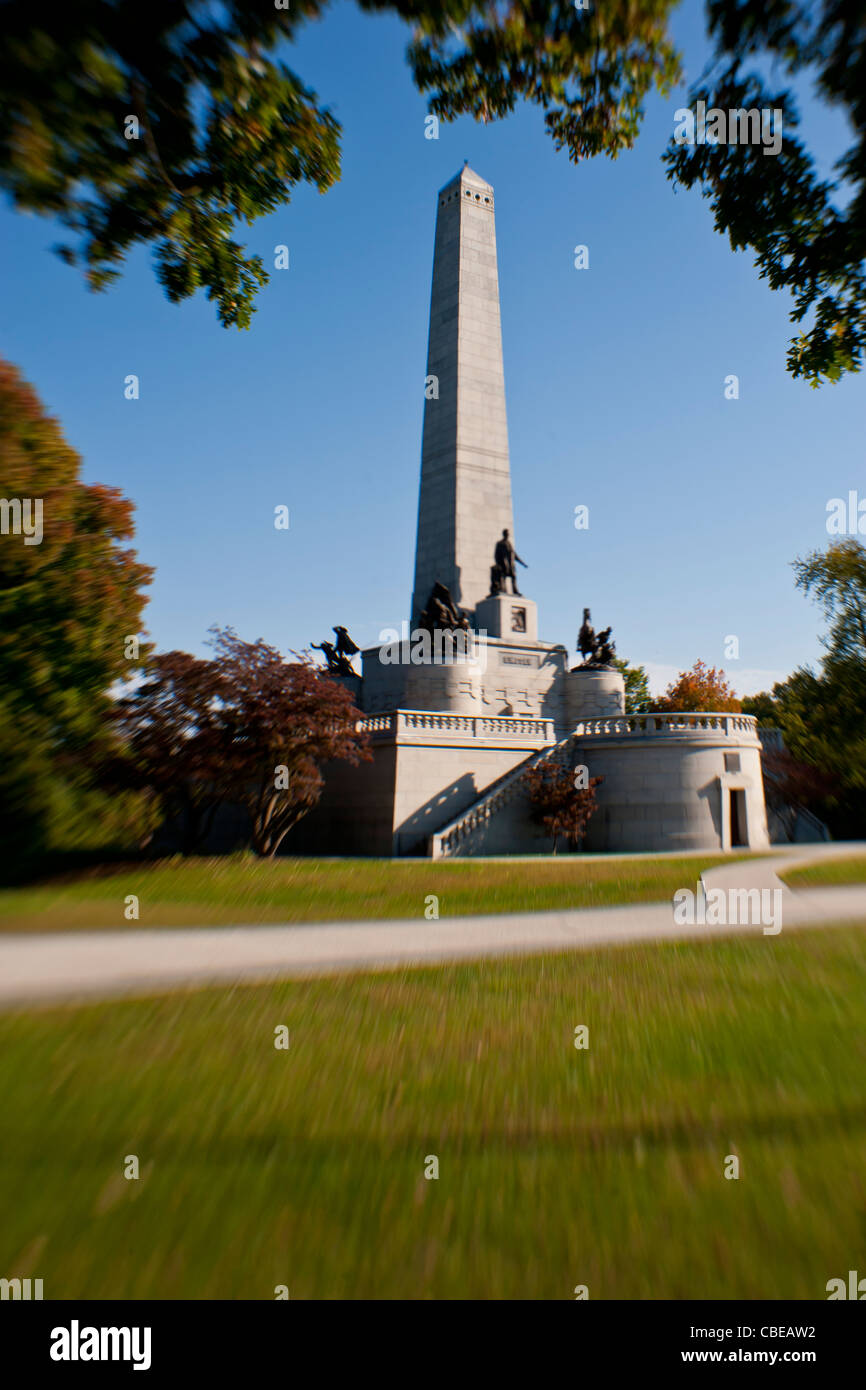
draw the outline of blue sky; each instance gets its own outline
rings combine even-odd
[[[0,351],[20,367],[84,458],[85,478],[119,487],[136,504],[137,550],[156,570],[145,621],[156,644],[202,653],[210,624],[232,624],[245,638],[263,637],[286,652],[323,640],[339,622],[364,646],[407,617],[412,585],[430,282],[437,191],[467,160],[496,190],[500,286],[517,549],[530,564],[522,588],[539,603],[540,637],[573,646],[582,608],[590,605],[596,627],[612,624],[619,654],[649,667],[657,688],[699,658],[724,667],[740,694],[760,689],[819,656],[820,614],[794,587],[790,560],[826,543],[826,502],[855,488],[865,497],[866,374],[817,391],[785,374],[789,300],[761,283],[747,254],[733,254],[698,193],[671,189],[659,159],[686,91],[651,101],[638,147],[618,160],[574,166],[553,148],[536,107],[487,128],[466,120],[441,128],[439,141],[424,139],[425,104],[405,66],[406,26],[341,3],[285,55],[343,123],[343,178],[326,196],[301,187],[288,207],[242,233],[270,267],[277,243],[290,246],[291,269],[273,273],[249,332],[222,329],[204,297],[173,307],[163,298],[145,251],[133,255],[119,284],[97,296],[49,251],[62,234],[50,221],[0,211],[5,276]],[[674,26],[692,80],[705,60],[702,8],[688,0]],[[827,168],[845,134],[839,116],[808,105],[804,130]],[[279,503],[290,507],[290,530],[275,531],[272,514]],[[573,247],[589,245],[590,269],[574,270]],[[140,377],[140,400],[123,398],[127,373]],[[740,400],[723,398],[727,374],[739,375]],[[573,528],[578,503],[590,507],[589,531]],[[740,660],[725,660],[724,641],[738,637]]]

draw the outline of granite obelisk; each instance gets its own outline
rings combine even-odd
[[[438,194],[428,347],[421,476],[412,617],[416,621],[436,580],[446,584],[456,602],[471,613],[489,592],[494,547],[505,527],[513,533],[511,489],[502,352],[493,188],[466,165]]]

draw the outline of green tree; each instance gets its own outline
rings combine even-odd
[[[789,0],[707,0],[709,31],[714,44],[714,63],[688,94],[691,107],[704,100],[708,109],[781,111],[783,141],[777,153],[766,155],[762,144],[672,143],[664,157],[670,179],[689,187],[698,186],[710,203],[717,231],[727,234],[733,249],[753,249],[760,276],[774,289],[787,289],[795,296],[790,321],[810,324],[790,341],[787,365],[793,377],[805,377],[815,386],[861,368],[866,340],[866,238],[866,17],[861,0],[825,0],[809,5]],[[810,77],[820,98],[847,118],[851,141],[835,165],[833,179],[819,178],[812,156],[799,134],[799,114],[792,92],[774,85],[781,80]],[[773,86],[758,71],[770,66]]]
[[[788,680],[743,702],[744,711],[757,715],[761,723],[779,728],[791,756],[815,769],[814,798],[809,807],[825,818],[835,834],[842,837],[866,834],[866,548],[854,538],[842,539],[793,563],[798,588],[820,604],[830,629],[822,640],[826,650],[819,672],[800,667]],[[826,779],[834,780],[836,791],[829,793]]]
[[[329,0],[292,0],[284,6],[245,0],[143,6],[135,0],[84,0],[51,9],[51,23],[31,0],[7,0],[2,6],[4,41],[0,54],[0,181],[19,207],[59,217],[75,238],[60,254],[83,265],[92,288],[105,287],[134,246],[152,246],[159,278],[173,302],[204,289],[224,325],[249,326],[257,290],[269,278],[262,260],[235,239],[235,228],[287,204],[296,185],[308,182],[324,193],[340,176],[340,126],[335,117],[280,55],[305,25],[324,14]],[[708,0],[707,13],[715,63],[689,95],[724,109],[772,108],[783,111],[784,144],[777,154],[765,157],[762,144],[670,145],[665,155],[669,177],[709,197],[717,226],[737,249],[753,249],[762,279],[794,294],[793,322],[811,321],[790,343],[788,370],[817,384],[861,367],[866,329],[863,226],[866,219],[866,46],[862,0],[825,0],[810,6],[787,0]],[[395,12],[411,29],[408,59],[415,83],[439,119],[499,120],[524,99],[540,106],[553,144],[575,162],[601,154],[614,158],[635,143],[650,92],[668,93],[683,69],[668,30],[676,0],[594,0],[586,10],[568,0],[357,0],[365,12]],[[810,152],[798,136],[795,100],[743,66],[769,59],[774,75],[813,79],[820,98],[846,115],[852,136],[831,180],[818,179]]]
[[[614,657],[613,665],[623,675],[625,683],[625,712],[631,714],[645,713],[649,710],[651,701],[648,674],[643,666],[632,667],[623,659]]]
[[[297,183],[310,183],[324,193],[340,176],[340,125],[330,111],[274,50],[326,10],[328,0],[294,0],[282,7],[253,0],[143,5],[136,0],[81,0],[52,9],[50,21],[28,0],[6,0],[2,7],[4,42],[0,58],[0,180],[20,208],[56,216],[77,238],[60,252],[71,262],[82,261],[91,287],[104,288],[133,246],[153,246],[158,276],[172,302],[204,289],[225,325],[249,326],[257,290],[268,278],[263,262],[233,238],[234,228],[287,204]],[[522,96],[544,107],[550,135],[576,159],[602,151],[614,155],[634,142],[648,90],[667,90],[678,69],[664,26],[674,0],[633,0],[625,20],[613,0],[595,0],[589,15],[566,3],[501,7],[464,0],[360,0],[363,10],[397,12],[412,29],[409,62],[419,89],[431,93],[430,109],[447,120],[466,112],[484,121],[508,114]]]
[[[4,803],[16,843],[36,849],[95,842],[108,807],[91,775],[92,745],[105,737],[111,685],[137,667],[134,651],[151,574],[126,543],[133,535],[132,506],[116,489],[80,481],[81,458],[65,441],[60,428],[13,366],[0,360],[0,507],[4,532],[0,554],[0,773],[4,786]],[[136,824],[135,805],[143,807],[148,799],[134,798],[113,807],[114,823]]]
[[[835,663],[853,662],[866,668],[866,547],[852,537],[831,543],[825,552],[817,551],[793,562],[797,587],[821,604],[825,619],[831,624],[829,632],[822,640],[828,652],[828,660]]]

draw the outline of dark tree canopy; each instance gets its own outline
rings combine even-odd
[[[91,288],[104,288],[136,245],[153,247],[157,276],[175,303],[204,289],[224,326],[249,327],[258,289],[269,279],[264,263],[237,239],[237,227],[286,205],[299,182],[326,191],[340,176],[340,125],[329,109],[284,59],[302,27],[328,10],[328,0],[227,0],[140,4],[138,0],[81,0],[45,10],[31,0],[0,0],[0,181],[20,208],[56,216],[73,235],[60,254],[83,267]],[[866,337],[866,21],[861,0],[828,0],[806,7],[792,0],[708,0],[707,18],[716,64],[689,96],[726,109],[757,106],[784,110],[784,142],[780,154],[767,158],[761,145],[671,145],[665,156],[670,178],[701,188],[731,246],[753,250],[761,277],[794,295],[793,320],[802,327],[790,346],[788,370],[817,384],[860,369]],[[576,162],[602,153],[614,158],[635,143],[650,93],[668,94],[683,70],[668,30],[676,0],[591,0],[586,9],[569,0],[357,0],[363,11],[396,13],[409,28],[408,62],[415,84],[428,97],[429,111],[445,121],[467,115],[484,122],[503,118],[523,100],[539,105],[554,146]],[[794,99],[746,64],[769,58],[781,76],[808,75],[824,102],[845,112],[853,139],[831,182],[818,179],[809,150],[797,135]]]
[[[854,538],[845,538],[794,562],[797,586],[820,605],[830,628],[822,640],[826,651],[818,672],[801,667],[786,681],[742,702],[745,711],[756,715],[761,723],[780,729],[791,758],[813,769],[812,805],[840,838],[866,835],[866,548]],[[834,785],[833,795],[828,794],[828,778]]]
[[[861,0],[826,0],[808,6],[793,0],[707,0],[708,22],[716,56],[712,69],[690,93],[690,104],[705,100],[707,108],[781,110],[783,141],[778,154],[766,156],[760,144],[672,144],[665,156],[669,177],[689,187],[697,185],[711,204],[717,231],[727,233],[733,248],[754,250],[759,273],[773,289],[788,289],[794,297],[791,321],[805,325],[789,345],[788,371],[818,386],[823,379],[837,382],[843,373],[861,369],[866,340],[866,11]],[[812,79],[823,102],[844,112],[852,131],[852,143],[839,159],[833,180],[820,179],[801,133],[797,105],[790,90],[775,83],[804,75]],[[772,59],[773,84],[761,75],[767,58]]]
[[[214,659],[204,660],[176,651],[150,657],[145,681],[117,703],[116,720],[124,739],[124,750],[114,767],[126,784],[156,790],[167,816],[176,817],[184,852],[201,849],[217,806],[229,801],[248,812],[252,847],[262,855],[273,855],[291,830],[318,801],[324,784],[320,766],[336,758],[356,763],[369,757],[367,736],[357,730],[359,715],[346,688],[305,660],[288,662],[264,641],[246,642],[230,628],[213,630]]]
[[[268,278],[263,262],[235,239],[234,228],[288,203],[295,185],[306,181],[324,193],[340,176],[340,126],[327,107],[280,56],[302,26],[324,13],[328,0],[293,0],[283,7],[249,0],[140,5],[137,0],[84,0],[52,8],[50,21],[28,0],[0,2],[4,38],[0,55],[0,179],[19,207],[57,216],[75,236],[61,254],[83,265],[92,288],[106,287],[133,246],[152,245],[158,274],[170,299],[177,302],[201,288],[215,301],[222,324],[248,327],[257,290]],[[548,132],[575,160],[602,152],[613,156],[634,142],[648,91],[669,89],[678,65],[665,25],[674,0],[633,0],[626,15],[616,0],[594,0],[591,11],[581,11],[569,0],[505,7],[464,0],[358,0],[363,10],[396,12],[412,30],[408,58],[418,88],[430,96],[430,111],[447,120],[466,113],[485,121],[506,115],[523,98],[543,106]],[[128,138],[130,116],[138,122],[137,138]]]
[[[597,809],[596,788],[603,783],[604,777],[589,777],[579,783],[574,769],[549,759],[530,769],[525,775],[533,819],[542,824],[552,840],[553,853],[557,853],[557,844],[560,837],[565,839],[571,849],[580,849],[590,820]]]
[[[24,0],[9,0],[0,6],[0,175],[19,207],[57,216],[75,235],[75,244],[60,249],[66,260],[83,263],[90,287],[100,290],[118,276],[118,266],[136,244],[153,245],[158,277],[172,302],[184,299],[201,287],[215,300],[222,324],[248,327],[256,289],[268,280],[261,258],[249,255],[232,234],[234,227],[286,204],[295,184],[308,181],[324,192],[339,175],[338,124],[301,80],[269,51],[322,8],[315,0],[293,0],[288,11],[257,3],[139,3],[135,0],[80,0],[43,11]],[[127,139],[130,116],[138,122],[138,133]]]
[[[122,787],[149,788],[159,797],[163,814],[176,824],[184,854],[201,850],[217,809],[227,796],[231,739],[221,714],[221,703],[227,694],[226,684],[213,662],[178,651],[150,655],[143,681],[123,693],[113,708],[113,722],[122,743],[105,770],[107,778]]]

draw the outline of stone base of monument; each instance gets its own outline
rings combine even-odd
[[[568,661],[566,647],[515,634],[508,639],[471,632],[467,654],[430,652],[427,644],[420,644],[406,626],[406,636],[396,643],[367,649],[362,653],[363,676],[361,709],[368,714],[397,710],[427,710],[447,714],[544,719],[551,720],[557,728],[563,723],[564,684]],[[532,603],[532,621],[535,625],[535,607]]]
[[[489,637],[534,642],[538,641],[538,615],[535,601],[521,596],[501,594],[487,598],[476,605],[474,625],[477,632],[486,631]]]
[[[586,765],[591,777],[602,776],[585,849],[606,852],[625,851],[763,849],[769,845],[761,775],[761,747],[754,716],[700,714],[664,715],[587,714],[591,702],[613,704],[621,695],[610,671],[567,672],[570,730],[552,719],[401,708],[364,717],[362,726],[371,738],[373,761],[355,766],[338,762],[325,769],[326,788],[320,804],[300,825],[286,851],[346,854],[455,856],[549,852],[550,843],[533,819],[522,775],[539,758],[554,756],[565,766]]]

